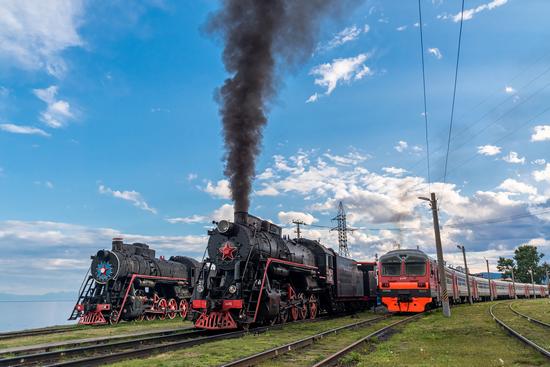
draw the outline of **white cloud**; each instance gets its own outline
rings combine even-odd
[[[402,25],[404,26],[400,26],[395,29],[400,32],[405,30],[407,29],[407,25]]]
[[[328,152],[322,155],[332,161],[338,165],[349,166],[358,164],[369,159],[370,157],[369,155],[365,155],[357,152],[351,152],[343,156],[331,154],[332,153]]]
[[[189,181],[193,181],[198,178],[198,175],[195,173],[189,173],[187,176],[187,180]]]
[[[278,214],[278,218],[281,223],[284,224],[288,224],[295,220],[304,222],[304,223],[309,225],[319,221],[314,216],[308,213],[301,212],[295,211],[283,212],[285,211],[280,211]]]
[[[395,147],[393,148],[397,151],[401,153],[401,152],[405,151],[408,147],[408,143],[405,141],[399,141]]]
[[[428,48],[427,50],[429,54],[433,55],[437,60],[442,59],[443,55],[442,54],[438,48]]]
[[[499,154],[501,151],[501,147],[496,146],[492,145],[485,145],[483,146],[479,146],[477,147],[478,149],[477,153],[483,155],[489,156],[493,156]]]
[[[550,183],[550,163],[547,163],[545,169],[541,170],[537,170],[532,173],[534,179],[538,182],[545,181]]]
[[[53,189],[54,187],[53,183],[50,181],[43,181],[45,182],[39,181],[35,181],[34,184],[41,186],[43,186],[49,189]]]
[[[38,135],[48,137],[50,136],[50,134],[41,129],[29,126],[17,125],[7,123],[9,124],[0,124],[0,129],[4,131],[17,134]]]
[[[166,218],[166,221],[173,224],[181,223],[185,224],[196,223],[204,223],[208,222],[208,218],[204,216],[200,215],[191,215],[193,216],[185,217],[180,217]]]
[[[520,158],[517,152],[512,151],[507,155],[502,158],[503,161],[514,164],[524,164],[525,162],[525,157],[522,157]]]
[[[512,86],[505,86],[505,90],[504,88],[505,93],[509,94],[513,94],[517,92],[516,91]]]
[[[509,0],[494,0],[490,2],[477,6],[477,7],[464,10],[463,15],[463,20],[465,21],[470,20],[477,14],[484,11],[488,10],[492,10],[498,7],[505,5]],[[438,19],[450,19],[455,22],[460,22],[461,18],[461,12],[454,15],[442,14],[437,16]]]
[[[100,185],[98,191],[102,194],[107,195],[133,203],[133,205],[143,210],[148,211],[154,214],[157,214],[157,210],[149,206],[147,202],[143,199],[142,195],[138,192],[133,190],[131,191],[123,191],[113,190],[110,188],[103,186],[105,185]]]
[[[204,189],[205,192],[216,198],[229,199],[231,198],[231,192],[229,182],[227,179],[223,179],[214,184],[210,181],[208,181],[206,186]]]
[[[82,23],[82,16],[84,12],[84,0],[43,0],[39,1],[3,0],[0,4],[0,59],[6,60],[10,64],[28,70],[46,70],[49,74],[59,77],[63,75],[66,69],[66,64],[61,55],[63,51],[71,47],[78,47],[84,44],[78,33],[78,28]]]
[[[224,220],[228,220],[233,221],[234,215],[234,206],[231,204],[223,204],[220,208],[216,209],[212,214],[212,218],[217,221]]]
[[[331,63],[327,63],[316,66],[310,71],[310,75],[316,75],[315,84],[327,88],[325,94],[330,95],[338,84],[344,82],[348,83],[352,80],[357,80],[372,74],[371,70],[364,64],[370,55],[363,53],[354,57],[334,59]]]
[[[320,95],[317,93],[312,94],[309,98],[308,96],[308,99],[306,101],[306,103],[311,103],[315,102],[319,99]]]
[[[366,23],[363,27],[363,33],[368,33],[370,30],[370,26],[367,24]]]
[[[508,178],[499,185],[498,188],[499,189],[514,193],[533,195],[537,195],[537,188],[532,186],[515,180],[510,178]]]
[[[358,36],[362,33],[362,29],[353,24],[353,26],[347,27],[335,35],[331,41],[330,40],[326,46],[326,49],[331,49],[352,41],[358,38]]]
[[[408,172],[408,171],[402,168],[398,168],[391,166],[393,167],[383,167],[382,170],[387,173],[392,174],[396,176],[401,176]]]
[[[58,86],[51,86],[44,89],[34,89],[33,92],[37,97],[47,104],[47,107],[45,111],[41,112],[41,120],[47,125],[52,128],[59,128],[64,127],[69,119],[73,119],[74,115],[71,109],[69,102],[62,100],[57,100],[56,97],[58,90]]]
[[[259,196],[277,196],[280,194],[278,190],[273,187],[272,187],[265,185],[264,184],[265,187],[259,190],[255,191],[255,194]]]
[[[545,159],[536,159],[531,162],[531,163],[537,165],[543,165],[547,162],[546,161]]]
[[[534,127],[534,132],[532,136],[531,137],[531,141],[535,142],[542,141],[549,141],[550,139],[550,125],[540,125]]]

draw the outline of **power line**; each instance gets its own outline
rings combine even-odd
[[[446,158],[445,160],[444,177],[443,182],[446,182],[447,171],[448,161],[452,131],[453,122],[455,105],[458,73],[460,56],[461,44],[463,24],[464,12],[464,6],[465,0],[462,0],[462,4],[460,24],[458,43],[457,56],[456,60],[455,73],[452,104],[448,138]]]
[[[426,153],[427,167],[427,172],[428,186],[430,192],[431,190],[430,162],[430,157],[428,127],[427,102],[426,91],[425,65],[424,54],[423,31],[423,26],[421,4],[421,0],[418,0],[419,23],[420,37],[421,58],[422,66],[423,95],[424,114],[425,126]]]
[[[477,225],[481,225],[501,223],[506,222],[512,220],[530,217],[532,217],[543,214],[550,213],[550,209],[546,209],[539,212],[532,213],[526,214],[522,214],[511,216],[491,219],[483,221],[469,222],[454,224],[445,225],[445,227],[451,227],[456,228]]]

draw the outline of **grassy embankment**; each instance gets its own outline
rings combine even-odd
[[[23,337],[11,339],[0,340],[0,349],[47,343],[59,342],[78,339],[100,337],[144,332],[167,329],[175,329],[179,327],[188,327],[193,326],[191,322],[182,320],[178,317],[172,320],[167,319],[165,320],[126,322],[122,322],[114,326],[109,325],[103,326],[67,326],[71,331],[67,332]]]
[[[533,299],[528,301],[524,300],[513,302],[512,307],[519,312],[532,317],[539,320],[550,324],[550,299],[546,298],[541,299]]]
[[[379,316],[369,312],[364,312],[353,318],[349,316],[330,320],[324,320],[313,323],[299,323],[295,324],[289,323],[283,328],[274,330],[258,335],[249,335],[236,339],[231,339],[209,343],[178,351],[161,354],[147,359],[125,361],[114,365],[119,367],[152,366],[191,366],[195,367],[216,366],[243,357],[247,356],[309,336],[336,327],[354,323],[363,319],[373,318]],[[336,334],[336,338],[344,343],[353,341],[360,334],[372,328],[364,327],[360,332],[348,335],[344,337],[344,333]]]
[[[463,305],[452,308],[452,317],[447,319],[438,311],[418,321],[408,325],[399,333],[384,342],[367,345],[364,350],[354,352],[347,357],[348,365],[359,366],[470,366],[474,367],[505,366],[549,366],[550,362],[537,352],[509,335],[495,323],[489,313],[489,307],[492,303],[478,303],[473,306]],[[533,304],[529,306],[542,312],[548,312],[549,306],[547,299],[537,306]],[[507,307],[507,302],[496,306],[497,316],[506,316],[505,322],[508,321],[508,314],[500,312]],[[518,301],[517,306],[530,301]],[[365,353],[375,348],[373,352]]]

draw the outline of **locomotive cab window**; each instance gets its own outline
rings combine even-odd
[[[425,275],[426,271],[426,262],[424,258],[419,257],[409,256],[405,261],[405,273],[406,275],[417,276]]]
[[[387,276],[399,276],[401,272],[401,258],[396,256],[386,259],[385,258],[381,264],[382,269],[382,275]]]

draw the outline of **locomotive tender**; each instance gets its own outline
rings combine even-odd
[[[192,305],[196,327],[204,329],[226,329],[245,328],[252,324],[272,324],[309,318],[315,319],[321,310],[331,313],[363,309],[376,301],[376,286],[374,263],[361,263],[341,256],[318,242],[302,238],[290,239],[282,236],[282,227],[243,212],[235,212],[234,223],[222,219],[209,234],[207,257],[199,274],[193,296]]]
[[[414,249],[401,249],[388,252],[379,258],[378,273],[378,285],[381,302],[387,307],[390,312],[422,312],[431,307],[439,306],[441,302],[437,261],[431,258],[422,251]],[[518,297],[531,297],[535,294],[540,297],[548,296],[548,288],[544,285],[536,285],[521,283],[516,283],[500,280],[490,280],[486,279],[469,275],[470,288],[473,301],[489,300],[492,294],[494,299],[504,299]],[[467,302],[468,292],[465,273],[445,266],[447,289],[450,302],[455,303]]]
[[[109,322],[113,324],[121,320],[153,320],[157,318],[163,319],[167,317],[174,319],[178,313],[184,320],[187,316],[196,270],[199,266],[198,262],[192,258],[180,256],[174,256],[167,260],[155,257],[155,250],[150,249],[148,245],[140,243],[125,244],[121,238],[113,238],[111,250],[101,250],[91,257],[92,261],[91,266],[80,290],[80,294],[69,320],[75,320],[79,317],[79,324],[99,325]]]

